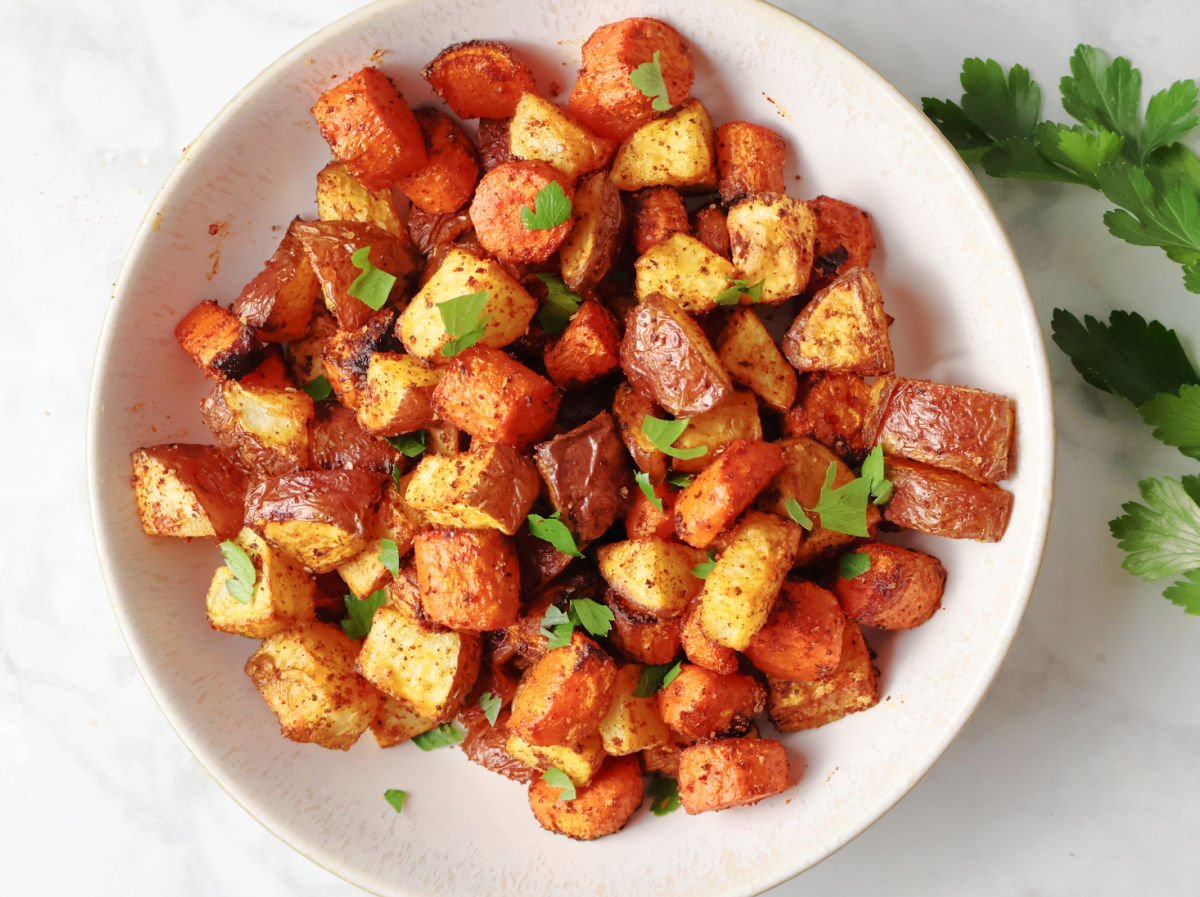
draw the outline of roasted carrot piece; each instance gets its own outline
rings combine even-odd
[[[595,734],[608,706],[611,690],[616,677],[616,665],[598,645],[576,630],[568,645],[550,650],[527,670],[514,697],[509,729],[532,745],[566,745]]]
[[[700,603],[698,598],[691,601],[682,619],[681,630],[681,643],[688,661],[693,664],[723,674],[736,673],[739,667],[738,654],[734,649],[725,646],[708,637],[704,632],[701,624]]]
[[[527,64],[516,55],[507,43],[488,40],[472,40],[451,45],[440,52],[422,71],[423,77],[459,118],[503,119],[511,116],[521,95],[526,92],[537,92],[534,78]]]
[[[238,379],[242,386],[281,389],[293,388],[297,385],[292,377],[279,345],[267,346],[261,362],[247,374]]]
[[[725,211],[719,204],[714,203],[703,207],[695,212],[692,217],[692,228],[697,239],[718,255],[728,259],[731,254],[731,246]]]
[[[807,203],[817,223],[812,274],[808,286],[809,292],[816,293],[852,267],[868,267],[875,245],[869,214],[857,207],[829,196],[822,195]]]
[[[829,675],[836,669],[840,658],[845,616],[834,594],[811,582],[787,581],[784,585],[764,626],[755,634],[746,650],[747,656],[758,669],[770,676],[792,680],[813,680]]]
[[[434,407],[440,417],[485,442],[506,444],[521,448],[546,435],[554,426],[560,395],[550,382],[496,348],[476,346],[456,356],[447,367],[433,395]]]
[[[662,503],[661,511],[640,489],[635,493],[633,502],[625,518],[626,533],[629,539],[659,538],[668,540],[674,536],[674,507],[677,493],[670,490],[664,482],[653,485],[654,496]]]
[[[768,796],[782,792],[788,787],[789,772],[786,751],[781,743],[772,739],[742,738],[700,743],[684,749],[680,754],[678,776],[680,800],[687,813],[693,814],[755,803]]]
[[[677,656],[680,646],[680,623],[678,619],[662,619],[639,609],[623,600],[614,590],[608,589],[603,600],[614,614],[614,625],[609,637],[621,652],[631,658],[645,664],[658,664],[669,663]]]
[[[467,204],[473,194],[481,170],[475,148],[461,128],[451,119],[436,109],[423,108],[416,110],[415,115],[426,143],[428,162],[423,168],[399,181],[399,188],[417,208],[429,213],[453,213]]]
[[[848,618],[864,625],[885,629],[910,629],[928,620],[940,605],[946,578],[945,568],[937,558],[922,552],[880,542],[871,542],[858,547],[854,550],[870,559],[870,568],[852,579],[837,578],[832,587]]]
[[[616,369],[619,365],[620,334],[616,322],[611,313],[598,301],[590,299],[582,304],[562,333],[545,352],[544,360],[547,374],[559,386],[565,388],[590,382]]]
[[[421,597],[421,607],[430,620],[453,629],[483,631],[503,628],[516,623],[520,605],[520,581],[517,557],[510,539],[495,529],[477,530],[446,528],[419,532],[412,542]]]
[[[722,124],[716,131],[720,198],[727,204],[742,198],[762,194],[783,194],[786,189],[783,172],[786,146],[781,136],[768,128],[745,121],[735,121]]]
[[[479,183],[470,206],[470,216],[480,243],[486,250],[502,261],[510,263],[529,263],[546,261],[558,248],[570,230],[572,221],[570,217],[554,227],[532,230],[526,227],[521,214],[522,209],[534,210],[537,195],[552,182],[558,183],[568,201],[573,199],[573,187],[567,178],[550,164],[537,161],[514,161],[501,164],[485,174]]]
[[[738,440],[681,492],[676,503],[676,530],[682,541],[699,548],[707,548],[721,532],[728,528],[785,465],[784,453],[777,445],[763,441]]]
[[[690,227],[687,212],[679,192],[671,187],[650,187],[628,195],[627,204],[633,242],[639,256],[675,233],[690,233]]]
[[[253,329],[238,318],[233,312],[222,307],[212,300],[206,300],[193,308],[175,326],[175,335],[182,348],[209,377],[218,380],[227,378],[236,379],[251,372],[262,359],[264,348],[255,337]]]
[[[672,730],[686,739],[744,735],[749,730],[755,716],[764,710],[766,695],[764,687],[750,676],[739,673],[721,674],[700,666],[683,664],[678,676],[658,693],[660,711],[663,719]]]
[[[544,829],[579,840],[591,840],[615,833],[625,825],[641,804],[643,797],[643,786],[640,767],[636,757],[609,757],[588,784],[577,789],[575,799],[567,801],[560,800],[560,789],[539,778],[530,783],[529,802],[535,818]]]

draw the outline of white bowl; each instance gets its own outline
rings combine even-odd
[[[375,4],[333,24],[284,56],[238,95],[190,147],[147,214],[128,257],[103,331],[92,391],[89,454],[92,513],[109,592],[129,647],[158,703],[198,759],[247,811],[299,851],[348,880],[380,894],[464,894],[749,895],[768,888],[816,863],[865,829],[915,785],[965,723],[997,671],[1026,605],[1042,552],[1052,488],[1053,436],[1048,376],[1040,332],[1017,264],[996,218],[972,176],[932,125],[880,76],[834,41],[780,10],[752,0],[610,0],[605,4],[400,0]],[[128,453],[137,446],[175,440],[210,441],[197,413],[204,382],[171,336],[180,315],[201,299],[231,300],[275,247],[282,227],[297,213],[313,216],[313,177],[329,155],[308,111],[318,93],[383,50],[382,64],[414,106],[434,101],[418,72],[446,44],[478,36],[511,40],[533,62],[542,89],[570,88],[583,39],[599,24],[632,15],[656,15],[674,24],[695,49],[696,89],[717,122],[738,118],[765,123],[789,138],[789,183],[801,198],[824,192],[856,203],[873,214],[881,247],[875,265],[890,313],[898,371],[1010,394],[1018,405],[1018,474],[1004,485],[1017,496],[1009,532],[999,545],[916,539],[943,559],[950,576],[943,609],[921,629],[875,642],[886,697],[878,707],[817,730],[783,738],[802,780],[785,794],[753,807],[696,817],[640,815],[619,835],[586,845],[541,831],[531,817],[523,788],[466,761],[459,751],[379,750],[368,736],[347,754],[286,742],[241,668],[255,643],[210,631],[202,605],[208,578],[220,559],[212,545],[145,537],[137,524],[129,483]],[[380,795],[392,786],[412,793],[401,816]]]

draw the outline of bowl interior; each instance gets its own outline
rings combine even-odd
[[[598,10],[591,4],[492,3],[413,1],[375,4],[329,27],[276,63],[238,96],[190,148],[148,214],[129,257],[103,334],[93,390],[89,457],[94,525],[115,611],[148,685],[187,744],[235,798],[296,849],[361,886],[386,894],[551,893],[568,887],[606,894],[742,895],[756,893],[815,863],[859,833],[913,786],[967,720],[1004,656],[1029,594],[1044,541],[1052,478],[1053,449],[1047,370],[1038,326],[1008,243],[973,179],[935,129],[891,87],[847,50],[790,16],[759,2],[611,0]],[[312,180],[329,155],[308,111],[317,94],[383,49],[382,66],[414,105],[433,102],[418,69],[448,43],[475,37],[506,38],[533,62],[542,91],[564,98],[573,80],[581,42],[598,24],[631,15],[657,15],[675,25],[695,48],[698,76],[694,91],[718,122],[745,118],[779,130],[790,143],[789,183],[801,198],[827,193],[860,205],[874,216],[880,248],[875,264],[890,314],[898,372],[1003,392],[1016,398],[1019,421],[1015,511],[1006,539],[996,545],[913,539],[942,558],[950,576],[943,609],[922,628],[895,638],[874,638],[886,698],[876,709],[784,740],[801,779],[787,794],[753,808],[697,817],[639,815],[621,835],[585,845],[542,832],[532,819],[521,787],[468,763],[458,751],[379,750],[367,736],[348,755],[287,743],[241,669],[255,643],[212,632],[204,619],[203,594],[220,557],[212,545],[148,539],[138,528],[128,478],[128,453],[140,445],[171,441],[211,441],[197,414],[205,384],[171,337],[179,316],[202,298],[229,302],[271,253],[293,215],[315,216]],[[394,786],[412,794],[403,814],[397,816],[380,796]]]

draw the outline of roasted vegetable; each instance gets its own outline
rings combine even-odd
[[[536,90],[533,76],[526,63],[517,56],[509,45],[499,41],[475,40],[455,44],[443,50],[422,70],[423,77],[459,118],[501,119],[511,117],[522,94]]]
[[[570,206],[574,193],[570,178],[548,163],[536,161],[513,161],[501,164],[487,172],[480,181],[470,207],[470,217],[480,244],[500,261],[508,263],[532,263],[545,261],[558,249],[572,227],[569,213],[560,223],[532,230],[523,219],[522,210],[536,211],[538,195],[555,183]]]
[[[451,119],[435,109],[418,109],[415,114],[427,147],[427,161],[424,166],[398,181],[399,188],[418,209],[431,214],[449,214],[463,208],[471,199],[480,175],[480,165],[475,148],[461,128]]]
[[[748,308],[738,308],[733,312],[718,338],[716,346],[718,357],[734,382],[747,387],[773,409],[782,413],[788,411],[795,403],[797,392],[797,377],[755,312]]]
[[[206,599],[209,624],[216,630],[254,638],[263,639],[294,626],[312,621],[314,617],[315,582],[300,565],[276,551],[251,529],[244,528],[233,541],[247,556],[253,565],[256,576],[249,601],[244,602],[233,596],[225,586],[234,575],[228,566],[221,566],[214,573]]]
[[[681,492],[676,502],[676,531],[683,541],[697,548],[707,548],[721,532],[728,528],[784,466],[784,455],[777,445],[759,440],[755,441],[740,439],[732,443],[720,457],[699,474],[693,482]]]
[[[251,372],[263,358],[264,348],[256,339],[254,329],[240,320],[234,313],[209,300],[200,303],[185,315],[177,324],[174,332],[179,344],[208,377],[219,380],[227,378],[237,379]]]
[[[616,149],[615,142],[595,135],[571,116],[552,103],[530,92],[522,95],[513,112],[509,125],[509,152],[514,159],[546,162],[555,167],[573,181],[583,175],[604,167]]]
[[[280,244],[263,269],[242,290],[231,309],[243,322],[255,328],[256,337],[263,342],[288,342],[304,336],[308,329],[315,301],[320,292],[320,285],[296,232],[296,222],[292,223]]]
[[[832,587],[848,618],[864,625],[885,629],[910,629],[928,620],[940,605],[947,573],[938,559],[922,552],[880,542],[873,542],[858,547],[855,552],[869,559],[869,569],[850,579],[838,577]]]
[[[852,713],[867,709],[880,701],[878,674],[858,624],[848,621],[843,631],[843,639],[838,666],[833,673],[823,678],[809,681],[797,681],[768,677],[768,713],[772,722],[782,732],[790,732],[822,726]]]
[[[523,448],[547,434],[553,426],[560,398],[558,390],[548,381],[497,349],[477,346],[458,355],[450,363],[433,393],[433,404],[438,416],[483,441]]]
[[[619,190],[634,191],[649,187],[668,186],[680,189],[703,191],[713,188],[717,182],[713,125],[705,108],[698,100],[690,99],[670,114],[644,123],[622,143],[613,161],[610,177]]]
[[[785,144],[779,134],[763,126],[743,121],[723,123],[716,131],[716,148],[721,200],[728,204],[744,198],[765,194],[783,194],[785,190],[784,176]]]
[[[686,739],[702,739],[743,735],[750,729],[753,719],[765,707],[765,690],[753,677],[739,673],[721,674],[700,666],[685,663],[676,677],[658,693],[659,707],[663,721],[678,735]]]
[[[798,372],[825,371],[869,376],[890,373],[893,369],[893,359],[888,330],[890,319],[884,310],[877,282],[871,273],[863,269],[851,269],[815,296],[799,314],[783,339],[783,352]]]
[[[223,450],[244,469],[253,473],[275,475],[309,466],[309,426],[314,415],[313,399],[305,393],[294,389],[272,389],[257,387],[247,387],[236,381],[224,381],[216,385],[202,404],[201,415]]]
[[[214,537],[220,540],[233,538],[241,528],[247,484],[244,473],[214,446],[182,444],[166,444],[141,448],[131,454],[132,482],[139,520],[146,534],[181,538]]]
[[[612,417],[605,411],[590,421],[537,446],[534,453],[538,469],[547,486],[551,502],[563,521],[581,542],[589,542],[603,534],[627,509],[632,498],[633,485],[625,452],[617,435]]]
[[[616,674],[614,662],[592,641],[576,630],[568,645],[549,651],[525,672],[513,701],[509,729],[531,745],[537,746],[570,744],[596,734],[601,719],[607,711]]]
[[[713,742],[703,742],[683,749],[679,759],[678,779],[680,800],[686,812],[692,814],[752,804],[786,789],[790,783],[786,751],[782,744],[773,739],[749,739],[729,739]]]
[[[436,525],[474,528],[492,528],[512,536],[525,520],[537,497],[540,486],[537,472],[532,463],[508,445],[473,446],[470,452],[451,455],[425,454],[408,482],[405,492],[406,502]]]
[[[618,253],[624,221],[624,213],[619,193],[604,170],[585,176],[577,186],[572,206],[572,221],[571,230],[559,248],[559,258],[563,280],[568,287],[576,291],[590,289],[600,283],[608,273]]]
[[[886,466],[886,475],[894,484],[893,496],[884,510],[884,519],[897,526],[935,535],[989,542],[999,541],[1007,528],[1013,500],[1012,494],[995,485],[977,482],[957,473],[901,459],[889,459]]]
[[[755,634],[746,650],[746,655],[757,668],[769,676],[791,680],[814,680],[830,675],[837,669],[842,646],[845,617],[834,594],[812,582],[788,581],[784,585],[764,626]]]
[[[786,196],[776,195],[745,199],[730,207],[726,219],[733,265],[749,284],[762,283],[760,302],[777,304],[803,291],[808,281],[812,267],[815,226],[812,216],[805,204]],[[740,302],[746,304],[756,301],[748,295],[742,295]]]

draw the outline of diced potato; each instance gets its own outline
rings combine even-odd
[[[622,654],[631,659],[647,664],[664,664],[674,660],[680,650],[680,623],[678,618],[663,619],[635,607],[624,600],[610,588],[603,599],[615,617],[609,638]]]
[[[237,380],[243,387],[259,387],[271,389],[284,389],[295,388],[297,384],[291,375],[288,364],[284,357],[283,350],[280,345],[267,346],[262,360],[252,371]]]
[[[302,338],[289,342],[286,347],[287,360],[289,371],[296,385],[303,386],[319,376],[324,376],[323,354],[325,347],[331,337],[338,332],[336,322],[322,305],[315,308],[306,333]]]
[[[735,390],[726,400],[709,411],[692,416],[687,428],[674,444],[675,448],[687,450],[702,446],[708,448],[708,452],[696,458],[674,458],[671,462],[672,469],[679,472],[696,473],[706,468],[727,449],[739,440],[750,441],[761,440],[763,434],[756,400],[753,394],[745,391]]]
[[[438,416],[484,442],[510,445],[522,449],[551,432],[556,418],[560,394],[553,384],[499,350],[485,346],[476,346],[459,354],[448,364],[444,375],[434,390],[433,403]]]
[[[571,289],[577,291],[590,289],[600,283],[608,273],[620,249],[624,212],[619,193],[604,170],[584,177],[577,186],[572,207],[573,226],[558,250],[563,281]]]
[[[623,599],[637,608],[665,619],[681,616],[689,600],[700,592],[703,581],[691,573],[694,567],[707,559],[704,552],[676,542],[662,539],[647,539],[636,541],[613,542],[599,547],[596,552],[599,569],[609,587]]]
[[[786,196],[747,198],[730,207],[726,219],[730,242],[732,262],[743,278],[752,284],[762,281],[761,303],[781,303],[803,291],[811,273],[814,243],[815,223],[807,206],[802,202]],[[744,295],[742,305],[756,301]]]
[[[356,221],[369,223],[395,236],[405,243],[409,242],[408,234],[391,189],[369,190],[353,175],[345,164],[335,161],[326,165],[317,175],[316,198],[319,219],[325,221]]]
[[[977,389],[898,377],[894,382],[875,437],[886,453],[956,471],[977,480],[992,483],[1007,477],[1015,430],[1015,411],[1013,401],[1005,396]]]
[[[638,468],[649,474],[652,482],[661,482],[666,475],[667,466],[666,455],[652,443],[642,430],[643,422],[647,415],[663,419],[663,412],[653,401],[640,393],[627,383],[622,383],[617,389],[614,397],[613,414],[622,440]]]
[[[784,466],[783,451],[774,444],[761,441],[737,440],[730,445],[722,455],[706,468],[679,495],[676,502],[676,532],[683,541],[697,548],[708,548],[719,534],[728,528]]]
[[[369,66],[322,94],[312,109],[322,134],[334,153],[369,190],[382,190],[426,164],[425,144],[418,124],[410,108],[386,75]]]
[[[385,308],[367,321],[362,327],[352,330],[339,330],[326,341],[323,351],[323,372],[339,402],[351,410],[357,409],[366,394],[367,386],[366,374],[372,357],[375,353],[395,349],[395,343],[392,331],[395,314],[394,310]]]
[[[372,436],[361,427],[353,411],[335,402],[321,402],[316,405],[315,419],[310,429],[310,452],[312,467],[316,469],[355,469],[371,471],[389,475],[397,464],[404,465],[408,461],[385,441]]]
[[[663,504],[661,509],[650,501],[640,488],[634,492],[633,501],[625,518],[626,537],[634,540],[654,537],[667,540],[674,536],[674,507],[677,493],[673,491],[663,482],[653,485],[654,496]]]
[[[244,604],[227,591],[226,584],[233,576],[228,566],[221,566],[215,572],[207,595],[206,604],[210,624],[215,630],[259,639],[263,639],[296,625],[313,621],[315,583],[300,565],[278,553],[250,529],[244,528],[233,541],[248,554],[256,569],[256,580],[249,602]]]
[[[643,124],[622,143],[614,159],[610,176],[619,190],[630,191],[657,186],[671,186],[681,189],[710,190],[716,185],[715,136],[712,123],[706,110],[698,100],[690,99],[672,112]]]
[[[608,710],[601,721],[599,730],[606,752],[613,756],[624,756],[655,747],[671,743],[673,738],[659,711],[657,696],[636,697],[634,691],[645,668],[639,663],[625,664],[619,669],[614,683],[611,702]]]
[[[780,413],[786,413],[795,403],[798,385],[795,371],[790,366],[755,312],[748,308],[740,307],[734,310],[717,340],[716,349],[721,361],[733,381],[748,388],[769,406]]]
[[[784,194],[786,187],[784,180],[785,142],[779,134],[763,126],[743,121],[733,121],[721,125],[716,131],[716,147],[721,199],[728,204],[743,198],[766,194]]]
[[[175,328],[175,336],[181,347],[209,378],[220,380],[228,378],[237,379],[251,372],[262,359],[264,348],[256,338],[254,329],[240,320],[233,312],[223,308],[214,301],[208,300],[198,304],[179,321]]]
[[[493,529],[473,530],[448,528],[422,531],[414,539],[413,549],[421,595],[421,606],[428,619],[453,629],[486,631],[502,628],[516,623],[520,604],[520,585],[518,561],[510,539]]]
[[[875,276],[865,269],[852,269],[819,293],[802,309],[783,339],[783,350],[786,357],[799,372],[828,371],[872,376],[890,373],[894,365],[888,330],[890,319],[886,314]]]
[[[389,539],[396,543],[397,553],[402,559],[411,550],[414,536],[427,524],[423,514],[410,506],[404,501],[404,488],[386,488],[375,521],[374,536],[360,553],[338,567],[337,571],[351,592],[361,599],[386,586],[393,577],[380,558],[382,539]],[[402,487],[406,485],[411,476],[401,481]]]
[[[608,707],[616,674],[615,664],[602,649],[579,631],[574,631],[568,645],[550,650],[525,672],[513,701],[509,729],[531,745],[539,746],[572,744],[595,734]]]
[[[737,652],[711,639],[704,633],[700,616],[701,605],[697,597],[690,602],[681,621],[681,644],[689,663],[723,674],[729,674],[737,672],[739,668],[739,660]]]
[[[890,386],[889,378],[880,378],[873,386],[856,374],[818,373],[805,376],[798,403],[784,417],[784,433],[788,436],[812,438],[844,457],[862,458],[875,441],[873,422],[881,411],[878,406],[886,397],[886,391]]]
[[[593,381],[609,373],[619,367],[620,331],[611,313],[598,301],[590,299],[583,302],[562,333],[545,351],[544,360],[547,374],[554,383],[564,389]]]
[[[692,229],[695,236],[711,250],[724,258],[730,258],[731,250],[726,211],[719,203],[712,203],[697,210],[691,217]]]
[[[749,512],[735,531],[727,547],[717,558],[715,567],[704,581],[700,596],[699,616],[703,634],[720,644],[738,651],[745,650],[755,634],[766,622],[800,542],[800,527],[775,515]]]
[[[535,447],[534,456],[540,474],[546,484],[551,502],[565,524],[581,542],[589,542],[604,534],[629,506],[634,488],[627,458],[610,414],[602,412],[588,421]]]
[[[329,470],[325,471],[301,471],[263,479],[248,494],[246,502],[246,524],[262,534],[269,543],[317,573],[330,572],[365,548],[372,517],[380,501],[384,477],[378,474],[362,470]]]
[[[543,262],[550,258],[564,241],[573,224],[570,216],[551,227],[533,229],[526,227],[521,213],[524,208],[534,212],[538,194],[548,189],[551,183],[557,183],[567,201],[573,201],[573,179],[546,162],[516,160],[503,163],[488,171],[480,181],[470,205],[469,213],[480,245],[490,254],[508,264]]]
[[[264,342],[287,342],[300,338],[307,332],[315,301],[320,292],[320,286],[293,226],[289,226],[282,241],[261,272],[245,285],[232,307],[232,311],[245,323],[255,328],[256,337]]]
[[[388,696],[383,696],[378,713],[370,725],[371,730],[379,747],[384,748],[392,747],[408,741],[414,737],[436,728],[438,723],[434,720],[423,717],[415,713],[404,703]]]
[[[893,482],[894,492],[883,513],[885,520],[900,527],[934,535],[988,542],[1000,541],[1006,531],[1013,501],[1012,494],[995,485],[977,482],[957,473],[901,459],[887,459],[886,476]]]
[[[728,287],[736,272],[732,263],[714,252],[696,238],[684,233],[675,233],[653,246],[635,261],[635,287],[639,300],[658,292],[688,312],[695,314],[705,312],[717,307],[716,298],[720,292]]]
[[[864,211],[848,203],[823,195],[807,203],[817,223],[814,251],[813,274],[808,288],[813,292],[822,289],[845,272],[856,267],[868,268],[875,245],[870,218]]]
[[[658,692],[659,709],[663,720],[669,728],[684,739],[702,739],[744,735],[749,731],[755,717],[765,707],[765,689],[751,676],[739,673],[721,674],[700,666],[683,664],[678,675]]]
[[[323,623],[309,623],[269,636],[246,662],[245,671],[279,721],[283,736],[296,742],[314,743],[326,748],[348,750],[368,727],[379,711],[381,696],[354,672],[357,645],[336,626]]]
[[[768,714],[773,724],[782,732],[792,732],[822,726],[852,713],[871,708],[881,700],[878,675],[858,624],[848,621],[845,626],[838,667],[830,676],[810,681],[795,681],[768,677]]]
[[[505,746],[509,754],[528,765],[540,771],[555,767],[563,771],[577,788],[585,787],[600,769],[606,758],[599,732],[592,732],[578,742],[561,745],[532,745],[510,729]]]
[[[483,313],[487,318],[484,333],[478,344],[501,349],[525,333],[539,305],[500,264],[490,259],[481,259],[457,247],[449,252],[436,272],[417,293],[399,317],[395,333],[410,354],[435,363],[443,363],[448,360],[440,352],[451,339],[437,307],[439,303],[480,291],[488,291],[488,300]]]
[[[766,623],[755,635],[746,650],[747,656],[756,667],[767,675],[789,680],[813,680],[833,674],[839,662],[845,624],[845,616],[834,594],[812,582],[786,581]]]
[[[472,446],[471,452],[453,455],[424,455],[408,482],[405,493],[406,502],[436,525],[495,529],[512,536],[525,520],[539,492],[540,480],[533,464],[512,447],[503,445]]]
[[[856,552],[869,558],[869,570],[850,579],[836,578],[832,587],[848,618],[861,624],[884,629],[910,629],[927,621],[940,605],[947,573],[938,559],[926,553],[880,542],[873,542],[857,547]]]
[[[479,119],[476,142],[484,171],[489,171],[501,164],[513,160],[509,147],[509,132],[510,118],[506,117],[501,119]]]
[[[439,371],[415,356],[399,353],[377,352],[371,354],[365,377],[365,389],[359,399],[357,410],[358,420],[367,431],[380,436],[397,436],[423,429],[433,422],[432,393],[440,377]]]
[[[701,743],[685,748],[680,755],[678,778],[680,801],[686,812],[692,814],[754,804],[766,797],[785,791],[789,784],[789,772],[786,751],[781,743],[772,739],[726,739],[721,741]]]
[[[465,736],[460,747],[469,760],[491,771],[523,784],[528,784],[539,776],[539,772],[531,766],[511,755],[507,748],[508,735],[507,726],[510,711],[502,709],[493,723],[489,723],[480,707],[467,705],[460,714],[459,720],[465,727]]]
[[[475,147],[459,125],[438,110],[424,107],[415,113],[426,143],[428,158],[426,165],[410,175],[400,180],[398,186],[414,206],[426,212],[437,214],[457,212],[470,201],[480,174],[480,166]]]
[[[688,215],[681,196],[678,191],[670,187],[653,187],[630,194],[626,197],[629,213],[631,236],[635,251],[641,255],[676,233],[689,234],[690,230]]]
[[[552,103],[528,91],[521,96],[512,115],[509,127],[509,151],[515,159],[542,161],[552,165],[573,180],[605,166],[615,150],[615,142],[595,135],[571,116]]]
[[[469,240],[472,228],[468,212],[464,208],[452,213],[428,213],[416,206],[410,206],[407,227],[407,232],[416,250],[423,255],[433,256],[440,250],[446,250],[463,240]],[[422,285],[428,278],[423,276],[421,281]],[[426,266],[426,273],[431,273]]]
[[[472,40],[451,45],[440,52],[422,71],[423,77],[459,118],[501,119],[512,116],[521,96],[536,89],[533,76],[527,64],[516,55],[508,44],[491,40]]]
[[[449,422],[435,420],[426,430],[426,455],[450,456],[462,453],[462,432]]]
[[[314,402],[307,393],[293,389],[272,389],[244,386],[236,381],[224,381],[217,384],[203,402],[201,409],[202,418],[228,456],[248,471],[274,475],[309,466],[309,427],[314,415]]]
[[[544,829],[579,840],[592,840],[620,831],[640,806],[643,798],[643,785],[637,758],[615,758],[607,761],[587,786],[577,788],[575,799],[568,801],[560,801],[560,790],[539,778],[532,781],[529,787],[529,802],[535,818]]]
[[[379,690],[404,704],[419,716],[440,722],[451,719],[458,711],[478,676],[481,654],[481,642],[479,633],[442,630],[421,622],[402,604],[389,604],[377,609],[358,658],[358,671]]]
[[[242,527],[246,486],[245,475],[214,446],[182,444],[166,444],[141,448],[131,454],[132,481],[139,520],[146,534],[181,538],[214,537],[221,540],[233,538]]]

